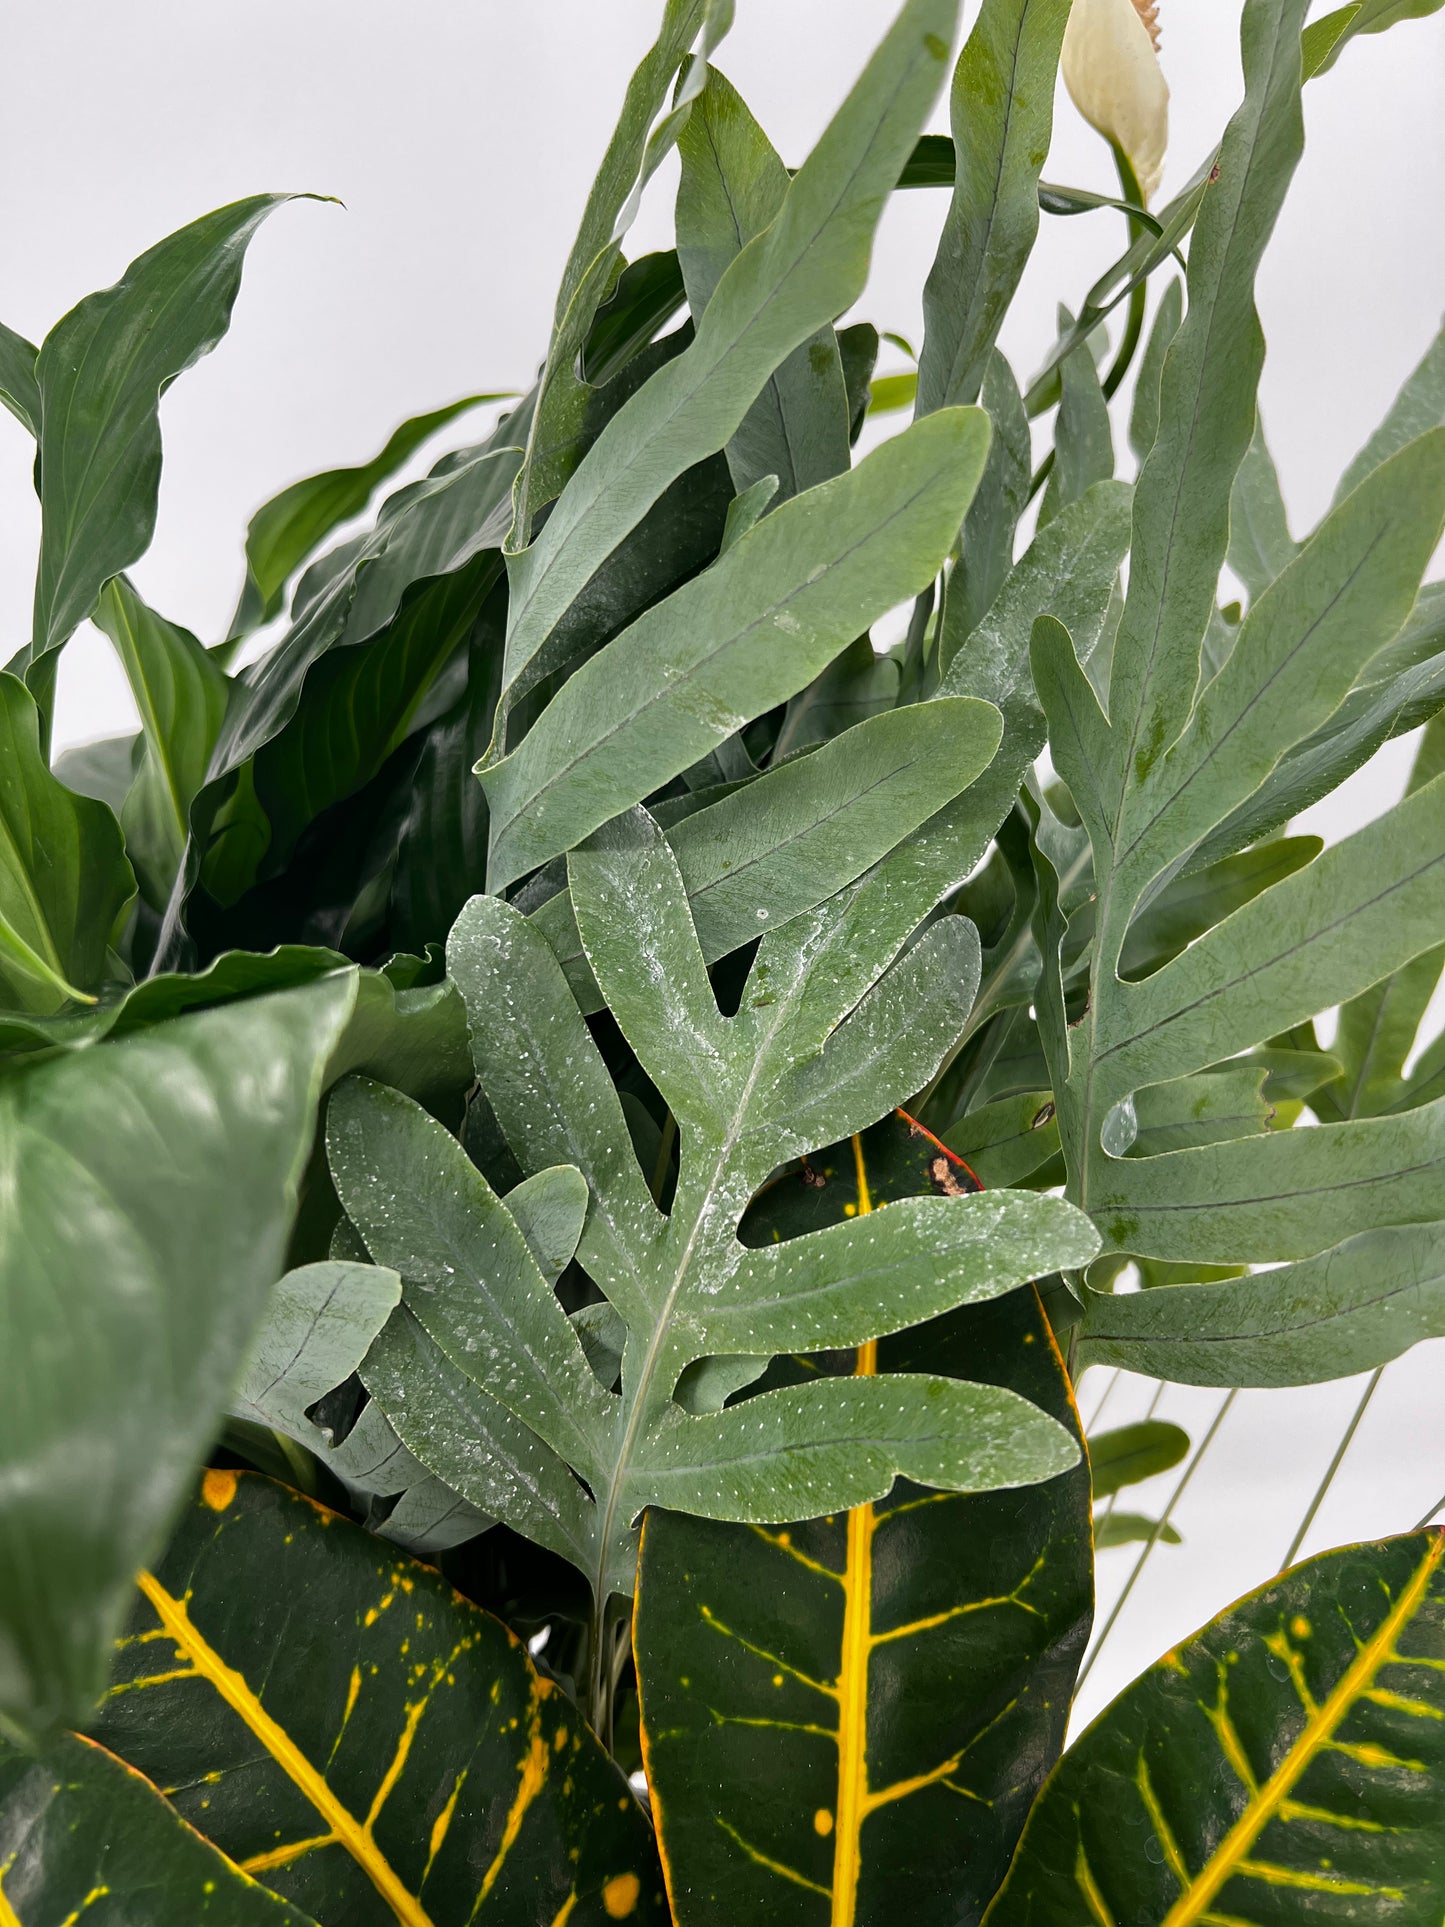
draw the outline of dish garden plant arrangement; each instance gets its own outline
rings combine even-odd
[[[1445,522],[1445,349],[1434,345],[1305,538],[1290,533],[1257,414],[1256,274],[1302,147],[1301,86],[1421,0],[1359,0],[1307,25],[1304,0],[1246,0],[1242,103],[1186,188],[1154,210],[1165,99],[1145,17],[1095,1],[986,0],[953,66],[956,0],[906,0],[811,154],[791,173],[718,67],[726,0],[668,0],[588,199],[536,387],[336,542],[422,442],[489,395],[405,423],[372,463],[295,484],[253,518],[235,621],[207,645],[144,602],[127,576],[155,525],[162,391],[225,333],[249,241],[284,195],[224,207],[161,242],[33,346],[3,332],[4,399],[35,440],[42,527],[32,639],[0,677],[0,1159],[0,1923],[244,1924],[953,1923],[1438,1922],[1445,1907],[1445,1542],[1424,1528],[1296,1566],[1162,1658],[1063,1751],[1093,1606],[1091,1504],[1169,1462],[1187,1442],[1153,1424],[1085,1440],[1070,1389],[1090,1362],[1200,1386],[1292,1386],[1361,1372],[1444,1330],[1445,1056],[1410,1057],[1445,943],[1445,585],[1421,584]],[[995,345],[1044,212],[1125,222],[1128,242],[1025,389]],[[888,196],[931,187],[942,218],[916,371],[875,379],[876,329],[851,321]],[[140,711],[136,735],[50,754],[58,652],[87,618],[113,641]],[[1391,738],[1426,724],[1405,800],[1331,849],[1287,826]],[[1117,199],[1043,183],[1060,49],[1069,86],[1119,158]],[[681,157],[674,251],[624,259],[636,198],[672,149]],[[1134,483],[1117,478],[1112,398],[1129,371]],[[1112,1509],[1101,1544],[1168,1531]],[[951,71],[951,137],[921,133]],[[907,635],[882,652],[869,628],[904,604]]]

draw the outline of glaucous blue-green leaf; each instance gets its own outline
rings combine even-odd
[[[401,1297],[400,1277],[382,1267],[344,1261],[321,1261],[286,1272],[273,1289],[262,1326],[235,1388],[231,1408],[234,1415],[278,1429],[307,1445],[323,1446],[330,1443],[324,1431],[309,1417],[309,1408],[353,1373]]]
[[[671,1398],[683,1369],[697,1359],[757,1350],[758,1330],[821,1347],[856,1342],[1052,1267],[1065,1249],[1092,1250],[1093,1232],[1050,1199],[989,1198],[999,1270],[979,1252],[942,1271],[926,1257],[971,1206],[942,1197],[879,1218],[864,1239],[851,1227],[789,1254],[748,1255],[730,1235],[752,1194],[777,1164],[868,1123],[925,1081],[964,1021],[976,979],[972,933],[959,919],[946,919],[890,969],[922,913],[895,924],[848,919],[868,880],[763,941],[736,1016],[724,1019],[712,997],[677,861],[653,822],[638,810],[595,838],[568,863],[573,906],[591,970],[634,1051],[675,1116],[683,1145],[682,1179],[667,1215],[653,1203],[633,1155],[615,1091],[543,933],[495,897],[474,900],[450,940],[449,967],[467,1002],[480,1078],[523,1170],[575,1164],[593,1197],[577,1256],[626,1325],[621,1389],[587,1506],[598,1597],[632,1590],[633,1520],[658,1499],[716,1516],[779,1520],[887,1488],[898,1471],[965,1486],[1040,1477],[1052,1451],[1063,1470],[1072,1447],[1020,1401],[968,1387],[931,1392],[923,1379],[882,1391],[836,1385],[766,1391],[718,1414],[686,1415]],[[542,1409],[508,1388],[511,1365],[486,1383],[522,1419]],[[919,1230],[913,1212],[938,1212],[937,1232]],[[952,1431],[928,1415],[957,1405]],[[381,1189],[404,1184],[400,1159]]]
[[[521,1643],[504,1625],[459,1596],[442,1578],[308,1499],[252,1474],[209,1470],[162,1557],[140,1575],[107,1692],[90,1729],[105,1747],[166,1791],[169,1808],[255,1881],[311,1916],[369,1927],[460,1927],[467,1921],[569,1922],[662,1921],[660,1881],[649,1830],[637,1802],[560,1687],[534,1670]],[[324,1628],[324,1638],[298,1638],[297,1626]]]
[[[685,885],[703,956],[710,963],[846,887],[981,776],[998,746],[1000,726],[996,710],[968,699],[951,699],[880,715],[835,738],[809,755],[776,766],[760,779],[677,821],[667,833]],[[534,913],[586,1011],[600,1006],[566,893],[560,893]]]
[[[1445,1536],[1433,1531],[1327,1553],[1289,1571],[1171,1650],[1112,1704],[1067,1752],[1037,1801],[1002,1889],[985,1916],[989,1927],[1075,1927],[1080,1921],[1137,1923],[1137,1927],[1202,1927],[1228,1920],[1432,1923],[1445,1905],[1445,1864],[1437,1850],[1445,1809]]]
[[[227,707],[229,687],[222,669],[191,633],[167,620],[144,603],[124,576],[115,576],[102,590],[93,619],[114,644],[140,715],[145,751],[121,816],[128,852],[151,906],[163,911],[181,864],[188,832],[190,805],[202,785]]]
[[[1445,1335],[1445,1271],[1440,1224],[1428,1221],[1363,1232],[1314,1257],[1248,1276],[1209,1284],[1166,1286],[1120,1296],[1089,1292],[1081,1361],[1113,1365],[1182,1383],[1236,1386],[1310,1384],[1375,1369],[1424,1339]]]
[[[0,1368],[0,1447],[11,1474],[0,1508],[0,1710],[9,1733],[40,1735],[81,1719],[100,1687],[106,1650],[124,1612],[135,1567],[154,1555],[220,1415],[280,1272],[325,1071],[358,999],[354,972],[248,1003],[189,1015],[142,1033],[17,1069],[0,1086],[0,1148],[10,1206],[0,1247],[0,1284],[8,1341]]]
[[[159,400],[174,379],[215,347],[229,326],[247,247],[265,218],[291,196],[262,195],[233,203],[188,225],[136,258],[116,286],[85,298],[45,337],[36,366],[41,405],[39,434],[42,528],[31,647],[33,667],[89,616],[104,583],[134,562],[147,548],[154,530],[161,463]]]
[[[0,998],[20,1013],[46,1019],[72,1000],[91,1003],[107,971],[107,950],[134,895],[134,878],[114,815],[104,803],[74,793],[51,774],[41,749],[39,716],[34,699],[19,678],[0,673]]]
[[[1386,416],[1342,476],[1335,495],[1336,502],[1341,501],[1364,481],[1373,471],[1411,441],[1445,424],[1445,329],[1442,329],[1401,389]]]
[[[682,472],[729,442],[769,377],[793,350],[853,304],[866,280],[874,228],[939,87],[957,12],[957,0],[907,0],[861,77],[792,181],[776,219],[741,251],[716,286],[691,346],[644,385],[608,425],[577,468],[537,540],[509,560],[511,600],[505,683],[515,684],[576,595],[666,487]]]
[[[725,271],[742,249],[776,219],[789,188],[788,170],[732,85],[714,68],[694,102],[678,141],[681,169],[677,207],[678,255],[694,320],[702,316]],[[777,478],[776,501],[784,501],[849,466],[849,412],[837,342],[832,327],[827,325],[795,349],[770,376],[727,447],[729,466],[739,495],[769,474]]]
[[[1231,495],[1229,543],[1226,560],[1252,599],[1260,595],[1295,557],[1298,546],[1291,536],[1276,468],[1264,436],[1262,420],[1256,419],[1255,431],[1235,478]]]
[[[1067,503],[1037,534],[1024,555],[1007,571],[988,609],[967,632],[963,628],[969,604],[948,591],[940,648],[943,695],[973,694],[999,703],[1012,694],[1029,694],[1028,649],[1033,623],[1040,614],[1050,614],[1067,627],[1083,660],[1087,660],[1100,636],[1129,541],[1131,492],[1128,484],[1108,479],[1093,484],[1080,499]]]
[[[1040,507],[1039,524],[1043,527],[1064,508],[1081,498],[1092,485],[1113,478],[1115,463],[1112,426],[1107,400],[1089,342],[1083,343],[1065,358],[1059,367],[1060,399],[1054,427],[1053,459]]]
[[[146,1777],[93,1741],[68,1735],[37,1756],[0,1743],[0,1919],[29,1924],[78,1918],[103,1903],[119,1919],[127,1909],[153,1927],[315,1927],[315,1922],[240,1869],[185,1822]]]
[[[1206,184],[1191,244],[1185,317],[1166,354],[1161,375],[1158,433],[1136,483],[1129,589],[1114,651],[1110,696],[1119,725],[1113,783],[1150,765],[1177,734],[1198,676],[1197,646],[1204,634],[1228,540],[1230,493],[1255,427],[1255,393],[1265,346],[1254,303],[1254,278],[1303,145],[1299,38],[1304,0],[1254,0],[1242,17],[1245,98],[1226,130],[1217,165]]]
[[[745,723],[798,691],[874,618],[924,587],[947,554],[983,466],[988,426],[980,411],[944,410],[885,444],[855,470],[800,495],[757,524],[710,569],[648,612],[569,680],[516,751],[480,771],[491,811],[490,885],[495,890],[565,850],[708,753]]]
[[[924,290],[925,334],[919,362],[919,413],[976,400],[1007,308],[1018,286],[1039,226],[1038,181],[1050,143],[1056,74],[1068,10],[1065,0],[986,0],[955,67],[950,98],[955,161],[954,190],[938,252]]]
[[[295,573],[338,526],[363,512],[378,489],[435,433],[466,411],[483,404],[511,398],[504,392],[474,394],[401,423],[374,457],[367,463],[325,471],[290,485],[260,507],[249,521],[245,548],[246,578],[228,633],[233,640],[273,619],[281,610],[285,587]]]

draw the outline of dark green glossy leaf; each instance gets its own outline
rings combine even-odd
[[[0,1364],[0,1454],[12,1471],[0,1516],[0,1703],[9,1731],[41,1733],[81,1718],[100,1686],[105,1652],[124,1611],[135,1566],[152,1555],[211,1436],[280,1270],[325,1070],[358,997],[355,975],[340,975],[311,987],[196,1015],[16,1072],[0,1086],[0,1128],[9,1210],[0,1265],[8,1342]]]
[[[1445,1864],[1437,1850],[1445,1807],[1445,1534],[1425,1532],[1323,1555],[1287,1573],[1175,1648],[1122,1694],[1070,1749],[1033,1810],[1007,1880],[986,1916],[988,1927],[1077,1927],[1078,1922],[1128,1922],[1142,1927],[1196,1927],[1223,1920],[1395,1922],[1431,1927],[1445,1904]]]
[[[116,647],[141,718],[145,751],[121,817],[127,849],[151,906],[163,911],[181,864],[188,832],[190,805],[205,780],[208,763],[225,715],[229,691],[225,674],[193,635],[148,608],[123,576],[116,576],[103,588],[93,619]]]
[[[246,544],[246,581],[228,633],[232,639],[243,636],[280,613],[285,587],[293,575],[340,524],[362,513],[378,489],[437,431],[473,407],[510,398],[506,393],[478,393],[403,422],[369,463],[330,470],[294,483],[263,505],[250,519]]]
[[[143,1919],[151,1927],[316,1927],[314,1922],[241,1871],[180,1818],[145,1777],[95,1743],[70,1735],[36,1758],[0,1743],[0,1919],[40,1927],[101,1907],[115,1918]]]
[[[31,434],[38,439],[41,407],[41,399],[35,366],[39,351],[35,346],[0,322],[0,401]]]
[[[362,1927],[466,1927],[467,1921],[604,1923],[661,1920],[659,1879],[647,1826],[632,1794],[559,1688],[535,1672],[515,1636],[432,1573],[307,1500],[255,1476],[210,1471],[155,1572],[145,1574],[93,1732],[102,1743],[165,1789],[174,1807],[244,1870],[309,1913]],[[324,1640],[297,1640],[298,1619],[326,1634]]]
[[[154,530],[161,461],[158,402],[171,381],[215,347],[228,327],[248,244],[266,217],[291,196],[263,195],[234,203],[188,225],[137,258],[114,287],[85,298],[50,332],[40,350],[37,371],[42,407],[40,438],[42,530],[32,641],[32,665],[60,645],[90,613],[103,584],[140,557]]]
[[[48,769],[40,744],[40,722],[35,702],[17,677],[0,674],[0,996],[19,1011],[46,1018],[72,999],[90,1001],[106,972],[107,952],[134,893],[134,879],[114,816],[105,804],[70,792]]]
[[[1189,1436],[1179,1426],[1160,1420],[1147,1420],[1091,1436],[1088,1443],[1093,1497],[1096,1502],[1108,1498],[1125,1487],[1153,1477],[1179,1463],[1189,1451]]]

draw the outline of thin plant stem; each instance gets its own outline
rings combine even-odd
[[[1098,1403],[1086,1425],[1086,1431],[1092,1431],[1097,1426],[1105,1408],[1122,1379],[1122,1368],[1115,1367]]]
[[[1295,1533],[1281,1566],[1281,1571],[1293,1565],[1303,1542],[1328,1492],[1383,1375],[1384,1369],[1381,1365],[1372,1375],[1348,1423],[1336,1449]]]
[[[1422,1530],[1429,1526],[1438,1514],[1445,1510],[1445,1493],[1442,1493],[1439,1499],[1431,1506],[1413,1529],[1417,1531]]]
[[[1203,1460],[1238,1394],[1237,1388],[1230,1390],[1194,1455],[1191,1459],[1154,1527],[1080,1672],[1075,1690],[1080,1691],[1121,1614],[1151,1554],[1196,1471]]]

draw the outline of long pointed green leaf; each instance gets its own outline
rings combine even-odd
[[[1193,693],[1199,664],[1195,650],[1204,633],[1227,545],[1230,490],[1255,428],[1255,393],[1265,345],[1254,305],[1254,278],[1302,147],[1300,39],[1304,0],[1252,0],[1242,18],[1245,100],[1230,123],[1203,198],[1190,251],[1187,312],[1165,358],[1161,384],[1159,432],[1136,485],[1130,584],[1114,654],[1110,701],[1120,726],[1116,782],[1140,778],[1180,731]]]
[[[1116,1366],[1181,1383],[1234,1386],[1311,1384],[1378,1368],[1424,1339],[1445,1335],[1445,1265],[1440,1224],[1426,1223],[1365,1232],[1313,1258],[1251,1276],[1209,1284],[1168,1286],[1120,1296],[1089,1292],[1082,1361]]]
[[[954,191],[937,257],[926,282],[924,298],[925,334],[919,365],[918,413],[977,400],[987,361],[1037,235],[1039,217],[1038,182],[1050,142],[1055,81],[1068,9],[1067,0],[986,0],[954,70],[950,103],[956,162]]]
[[[139,711],[147,751],[136,782],[145,802],[142,821],[134,827],[126,817],[127,845],[153,907],[163,910],[182,862],[189,825],[190,806],[205,780],[208,763],[226,712],[229,690],[225,674],[193,635],[148,608],[124,577],[116,576],[103,588],[95,613],[96,624],[114,643]]]
[[[776,219],[788,192],[789,176],[783,163],[731,84],[714,69],[694,104],[679,140],[681,171],[677,209],[678,252],[693,318],[702,317],[724,272],[742,249]],[[849,467],[849,411],[837,341],[829,325],[795,349],[771,375],[727,447],[729,466],[739,494],[767,475],[777,477],[779,503]]]
[[[91,611],[103,584],[134,562],[147,548],[154,529],[161,462],[158,402],[171,381],[215,347],[228,327],[248,245],[265,218],[291,196],[265,195],[243,200],[201,218],[136,258],[116,286],[85,298],[49,333],[39,352],[42,533],[32,633],[32,665],[62,644]]]
[[[50,1015],[74,998],[91,1002],[105,972],[106,950],[134,893],[134,880],[115,819],[106,804],[72,793],[48,771],[41,749],[36,704],[21,681],[0,674],[0,992],[7,1003],[38,1016]]]
[[[481,773],[492,813],[491,888],[497,889],[576,842],[705,755],[746,722],[799,690],[870,621],[921,589],[936,572],[957,531],[985,460],[988,424],[980,411],[956,410],[933,415],[876,451],[859,468],[796,498],[759,523],[708,571],[653,609],[570,679],[517,750]]]
[[[509,563],[512,598],[505,685],[515,686],[567,608],[601,564],[674,478],[731,439],[768,377],[795,348],[849,307],[864,287],[876,223],[938,89],[957,12],[957,0],[906,0],[896,22],[792,184],[777,219],[745,248],[721,279],[689,349],[648,382],[614,418],[581,463],[537,540]]]

